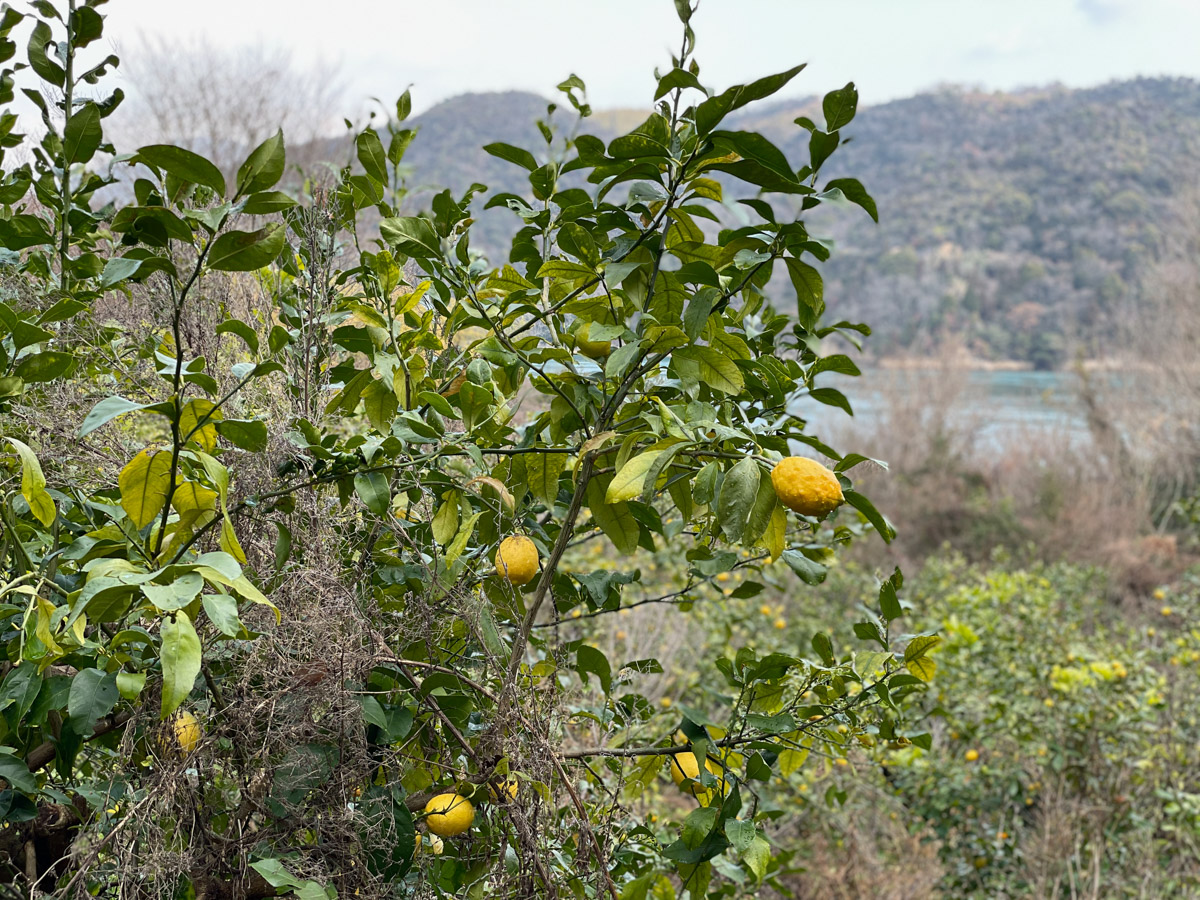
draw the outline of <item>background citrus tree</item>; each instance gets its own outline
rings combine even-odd
[[[902,576],[894,572],[850,629],[780,646],[773,629],[735,634],[692,665],[706,677],[674,702],[650,703],[647,689],[673,676],[656,657],[615,658],[598,639],[634,607],[687,609],[727,595],[743,599],[822,582],[840,544],[892,528],[852,483],[862,455],[841,455],[808,430],[804,411],[819,403],[850,409],[828,377],[859,374],[848,355],[820,351],[835,336],[853,346],[867,326],[827,321],[819,264],[831,248],[810,233],[803,216],[832,203],[877,210],[858,180],[821,176],[857,109],[853,84],[824,97],[822,124],[802,118],[811,153],[798,168],[764,136],[730,127],[730,114],[785,87],[803,67],[717,92],[701,84],[688,3],[677,0],[683,43],[654,88],[654,110],[638,128],[607,143],[588,135],[585,84],[574,75],[559,85],[570,113],[549,106],[536,150],[491,143],[486,151],[529,172],[526,194],[426,194],[420,215],[404,182],[409,98],[356,134],[356,159],[331,178],[288,172],[282,133],[253,148],[232,180],[196,151],[156,144],[125,153],[105,142],[104,121],[122,98],[93,91],[118,60],[91,56],[103,32],[102,2],[41,3],[0,14],[0,102],[13,102],[15,77],[39,83],[25,92],[43,114],[31,161],[3,172],[3,427],[10,456],[3,514],[3,641],[0,880],[24,889],[221,897],[304,895],[714,897],[753,894],[792,865],[771,841],[797,773],[844,762],[850,748],[886,741],[928,746],[929,735],[905,726],[904,701],[932,678],[934,634],[900,634]],[[471,229],[480,201],[523,220],[507,260],[496,265],[471,250]],[[801,447],[817,451],[833,468],[779,462]],[[21,145],[15,113],[0,118],[5,149]],[[793,286],[787,303],[767,297],[777,271]]]

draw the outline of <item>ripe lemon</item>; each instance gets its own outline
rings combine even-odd
[[[593,359],[603,359],[611,354],[611,340],[589,340],[590,323],[583,323],[576,332],[576,346],[583,355]]]
[[[684,791],[683,783],[687,779],[699,782],[699,768],[695,755],[690,752],[675,753],[671,758],[671,776],[677,787]],[[712,759],[706,759],[706,769],[720,781],[721,775],[721,769]],[[698,783],[692,785],[687,789],[694,797],[706,793],[706,788]]]
[[[807,516],[820,517],[832,511],[845,501],[840,484],[833,472],[818,462],[809,458],[793,456],[783,459],[771,471],[772,484],[781,503],[793,511]]]
[[[172,727],[176,743],[180,750],[185,754],[190,754],[198,745],[202,736],[202,729],[197,719],[190,711],[181,710],[174,719]]]
[[[495,557],[496,573],[514,585],[524,585],[533,579],[538,572],[539,560],[537,548],[530,538],[519,535],[506,537],[501,543]]]
[[[470,827],[474,819],[474,807],[468,799],[455,793],[443,793],[432,798],[425,806],[426,824],[431,832],[440,837],[453,837],[463,833]]]
[[[968,749],[965,754],[964,757],[967,762],[976,762],[979,758],[979,754],[977,750],[973,749]]]
[[[487,786],[489,796],[493,802],[499,802],[502,794],[507,796],[507,801],[515,800],[519,789],[519,782],[516,777],[509,775],[502,783],[499,791],[494,784],[490,783]]]

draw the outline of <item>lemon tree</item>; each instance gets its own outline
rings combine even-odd
[[[933,677],[935,636],[897,634],[902,578],[893,573],[850,634],[820,632],[780,653],[753,640],[703,661],[714,673],[702,696],[655,710],[642,691],[665,672],[658,658],[612,659],[591,638],[623,610],[655,602],[679,616],[735,572],[741,599],[820,583],[840,544],[893,529],[853,482],[863,455],[838,453],[808,427],[817,404],[851,409],[832,379],[860,374],[847,354],[870,329],[828,315],[819,267],[831,250],[808,218],[845,205],[876,218],[875,202],[855,178],[824,176],[857,111],[852,83],[823,97],[821,121],[801,117],[809,158],[792,162],[767,136],[738,128],[736,113],[790,85],[804,66],[717,91],[701,81],[689,3],[676,0],[683,39],[637,128],[606,141],[592,132],[584,82],[571,75],[539,124],[540,147],[490,143],[484,150],[522,171],[522,192],[409,193],[410,96],[353,131],[353,161],[331,177],[296,178],[280,133],[252,150],[231,180],[193,147],[113,147],[104,126],[123,95],[103,90],[119,60],[104,54],[102,0],[38,2],[31,13],[0,11],[0,103],[11,104],[18,72],[42,119],[30,162],[3,168],[2,420],[9,472],[2,513],[3,632],[0,882],[50,889],[216,896],[600,896],[625,899],[753,895],[786,872],[771,836],[781,813],[770,797],[805,767],[841,760],[866,736],[928,742],[905,721],[905,700]],[[513,215],[519,226],[505,259],[486,259],[471,243],[481,213]],[[638,559],[669,552],[681,567],[669,593],[652,596]],[[671,775],[681,786],[650,821],[628,805]],[[15,112],[0,116],[0,153],[21,143]],[[575,551],[589,542],[616,563],[591,570]],[[99,199],[119,179],[121,203]]]

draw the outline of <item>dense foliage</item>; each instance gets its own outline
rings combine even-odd
[[[437,192],[420,215],[408,210],[403,158],[414,138],[407,92],[383,125],[356,131],[353,165],[290,192],[282,133],[254,148],[231,178],[197,151],[156,143],[126,154],[106,143],[104,125],[122,95],[91,92],[118,62],[103,55],[102,1],[36,2],[34,13],[0,12],[0,102],[12,103],[16,68],[43,117],[31,162],[4,171],[3,421],[8,467],[3,519],[1,883],[105,896],[481,896],[734,897],[782,883],[788,854],[772,852],[772,832],[783,816],[771,787],[813,765],[841,764],[856,741],[931,742],[903,713],[933,677],[936,635],[901,633],[903,577],[890,574],[852,621],[780,644],[754,630],[709,647],[703,688],[653,706],[645,691],[672,675],[658,658],[605,650],[572,620],[617,629],[623,609],[666,602],[685,610],[719,596],[754,597],[823,581],[840,545],[892,528],[851,480],[864,456],[838,453],[807,428],[805,409],[846,403],[829,379],[859,373],[849,356],[817,353],[834,333],[852,344],[870,329],[842,320],[827,324],[820,264],[831,253],[786,206],[807,214],[833,202],[877,211],[860,182],[821,174],[857,111],[854,85],[827,94],[816,117],[796,120],[808,161],[798,167],[761,133],[722,127],[729,115],[784,88],[802,67],[717,93],[701,85],[688,4],[678,0],[682,49],[656,83],[655,108],[635,130],[606,142],[588,134],[584,83],[573,76],[559,85],[572,114],[546,110],[536,151],[494,141],[485,149],[521,173],[521,191]],[[472,249],[472,202],[479,195],[522,223],[499,266]],[[773,466],[801,446],[830,459],[819,506],[806,506]],[[631,807],[655,783],[679,786],[660,814]],[[132,181],[130,203],[104,205],[96,198],[119,176]],[[785,314],[765,292],[776,269],[793,283]],[[640,568],[651,556],[672,561],[667,590]],[[3,114],[4,147],[20,145],[16,114]]]

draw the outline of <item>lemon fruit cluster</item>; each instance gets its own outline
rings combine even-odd
[[[425,822],[430,832],[439,837],[452,837],[462,834],[473,824],[475,813],[472,803],[466,798],[456,793],[444,793],[435,796],[429,800],[424,809],[426,815]]]
[[[781,503],[789,509],[800,514],[819,518],[831,512],[845,501],[840,485],[835,474],[817,461],[804,457],[792,456],[781,460],[771,471],[772,484]]]
[[[534,579],[539,567],[539,556],[536,546],[532,540],[527,537],[513,534],[502,541],[495,556],[495,566],[497,574],[502,578],[515,585],[523,585]]]

